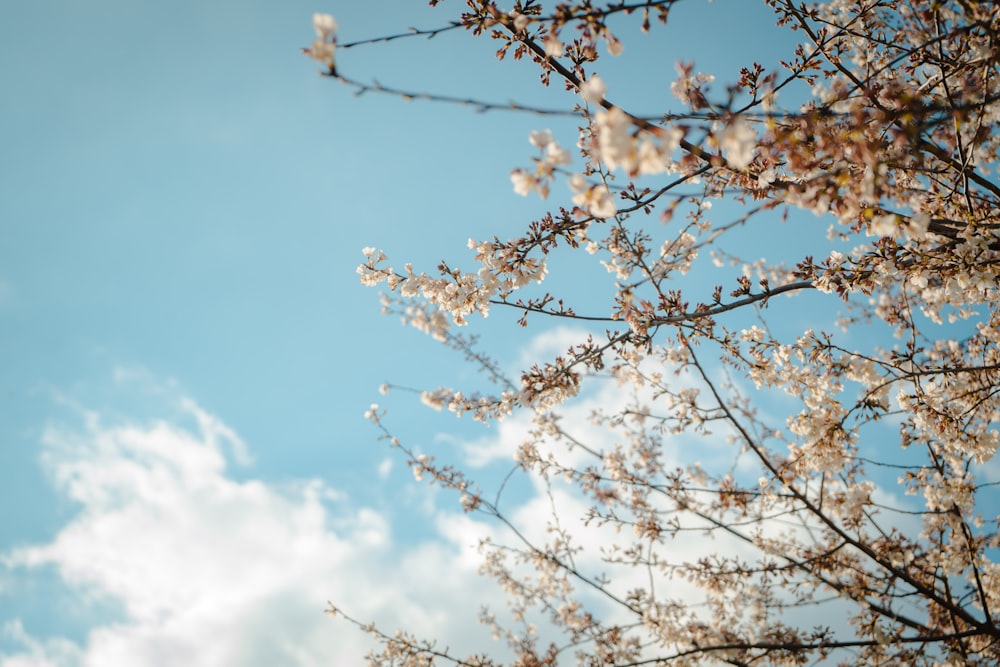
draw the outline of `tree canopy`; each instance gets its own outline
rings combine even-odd
[[[482,544],[483,572],[498,581],[509,596],[509,614],[482,613],[509,653],[486,646],[476,655],[452,655],[432,640],[374,627],[373,665],[616,665],[995,664],[1000,658],[1000,586],[996,452],[1000,419],[1000,184],[997,180],[1000,102],[1000,6],[989,1],[764,0],[780,29],[796,32],[801,45],[770,70],[750,60],[733,81],[721,81],[683,61],[673,75],[659,64],[644,77],[674,96],[662,115],[648,116],[615,103],[616,81],[601,68],[628,48],[621,25],[652,33],[678,28],[672,9],[687,0],[520,2],[470,1],[438,29],[392,34],[365,44],[463,29],[496,44],[498,57],[533,61],[542,83],[574,91],[578,134],[566,137],[541,128],[528,137],[537,152],[530,166],[511,166],[514,191],[551,200],[553,209],[512,237],[469,241],[476,267],[463,272],[451,258],[434,269],[394,268],[383,251],[368,247],[358,273],[363,284],[384,287],[386,310],[459,351],[495,385],[495,392],[440,388],[424,391],[425,403],[491,422],[526,413],[533,424],[516,451],[518,469],[542,487],[580,502],[553,505],[541,533],[521,524],[459,467],[415,451],[375,407],[368,416],[407,458],[417,477],[454,490],[466,511],[491,517],[508,528],[509,542]],[[495,311],[515,313],[525,327],[545,317],[585,323],[595,331],[511,378],[461,328]],[[581,254],[606,267],[611,297],[573,308],[561,298],[568,276],[547,273],[555,254]],[[446,102],[453,98],[358,81],[335,65],[338,28],[332,16],[316,15],[317,40],[306,52],[345,86]],[[586,425],[563,420],[566,407],[610,377],[619,398],[593,410]],[[753,229],[766,230],[773,256],[748,260],[735,239]],[[798,329],[800,303],[810,293],[835,317]],[[806,249],[784,244],[780,225],[808,227]],[[710,266],[716,284],[683,279]],[[568,184],[568,197],[556,195],[555,182]],[[484,111],[503,105],[470,99]]]

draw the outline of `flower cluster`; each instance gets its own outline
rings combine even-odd
[[[317,37],[309,48],[302,50],[306,55],[326,65],[331,73],[335,72],[335,57],[336,33],[338,25],[333,16],[329,14],[316,13],[313,17],[313,23]]]
[[[501,512],[454,467],[407,453],[416,476],[456,491],[463,509],[501,519],[517,536],[508,545],[483,544],[483,569],[511,595],[511,625],[485,610],[483,618],[524,665],[554,664],[576,648],[581,664],[929,664],[992,665],[1000,658],[1000,570],[995,460],[1000,441],[1000,193],[1000,83],[996,36],[1000,28],[1000,4],[978,2],[913,3],[769,0],[779,24],[799,31],[802,43],[773,70],[748,62],[732,85],[713,90],[714,77],[682,62],[670,89],[686,111],[646,117],[609,99],[610,69],[598,72],[602,41],[613,55],[623,51],[608,25],[629,13],[666,22],[671,0],[632,5],[569,1],[547,9],[531,2],[506,15],[490,3],[470,3],[458,24],[501,43],[497,52],[535,61],[545,83],[556,80],[577,93],[578,153],[572,156],[548,129],[530,133],[535,164],[510,173],[516,194],[556,198],[555,179],[566,180],[568,202],[504,240],[470,241],[477,266],[467,273],[442,262],[434,275],[389,267],[384,253],[368,247],[358,272],[364,285],[388,285],[392,313],[458,350],[502,388],[492,391],[440,388],[419,392],[426,406],[487,422],[525,415],[515,441],[518,469],[543,496]],[[521,318],[575,319],[589,331],[512,378],[448,328],[498,307],[515,309]],[[579,293],[580,274],[547,277],[549,258],[575,254],[608,272],[605,285],[587,283],[582,313],[558,298],[560,287]],[[436,654],[410,637],[404,644],[385,638],[382,659],[411,665]],[[333,44],[333,19],[316,21],[320,56]],[[551,293],[529,299],[515,292],[544,279]],[[547,654],[536,628],[563,633]],[[816,628],[808,614],[845,618]],[[373,406],[368,415],[384,430],[383,412]]]
[[[439,313],[447,314],[455,325],[464,326],[467,322],[467,316],[477,312],[484,317],[488,316],[492,299],[506,296],[532,282],[541,283],[547,272],[545,260],[526,258],[515,266],[504,263],[489,243],[478,243],[470,238],[468,245],[477,251],[475,259],[482,265],[476,273],[465,273],[442,264],[439,268],[441,277],[432,277],[425,273],[416,274],[410,264],[405,264],[403,273],[382,265],[388,258],[382,251],[369,247],[362,250],[367,262],[358,266],[357,272],[363,285],[374,286],[384,282],[394,291],[404,298],[418,298],[435,307],[432,313],[414,311],[414,321],[418,327],[441,337],[447,324]]]
[[[571,164],[572,160],[570,153],[556,142],[553,138],[550,130],[532,132],[529,137],[530,143],[539,148],[541,156],[535,159],[536,167],[533,173],[523,169],[516,169],[511,172],[511,179],[515,192],[520,195],[526,196],[532,192],[538,192],[543,199],[547,198],[549,194],[549,186],[554,176],[555,170],[560,166]]]

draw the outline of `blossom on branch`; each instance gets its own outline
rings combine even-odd
[[[737,118],[715,133],[716,142],[725,153],[728,164],[735,169],[742,169],[748,166],[753,158],[753,151],[757,144],[757,134],[743,118]]]
[[[570,153],[555,141],[550,130],[534,131],[529,134],[529,142],[541,149],[541,158],[535,158],[536,167],[534,174],[522,169],[513,169],[510,176],[515,193],[525,197],[532,192],[538,192],[542,199],[547,198],[550,189],[549,185],[553,179],[557,167],[570,164],[572,160]]]
[[[474,265],[465,271],[443,261],[430,273],[388,267],[385,253],[368,247],[358,272],[363,285],[385,285],[384,309],[457,351],[489,381],[489,386],[419,390],[424,405],[508,428],[497,438],[518,465],[492,495],[475,486],[461,466],[404,451],[416,477],[453,491],[462,511],[498,526],[497,541],[483,541],[481,569],[510,596],[509,614],[484,609],[482,619],[521,665],[792,665],[815,664],[995,665],[1000,658],[1000,520],[995,457],[1000,446],[1000,104],[1000,4],[959,0],[928,3],[766,0],[780,30],[795,30],[799,43],[772,69],[747,59],[724,87],[685,61],[669,87],[684,109],[636,110],[607,100],[602,53],[631,57],[608,27],[636,16],[644,33],[655,20],[686,30],[669,0],[632,5],[613,2],[520,3],[507,15],[490,3],[468,3],[455,24],[538,67],[544,84],[557,80],[584,99],[569,102],[579,129],[576,154],[559,144],[560,130],[532,131],[533,164],[510,172],[514,193],[557,200],[550,212],[488,241],[470,241]],[[559,339],[512,375],[454,328],[498,310],[514,312],[521,327],[545,319],[574,326],[543,331],[537,340]],[[426,665],[437,661],[493,667],[502,661],[488,653],[461,658],[434,641],[376,632],[372,664]],[[524,475],[524,496],[499,502],[509,476]],[[375,406],[367,414],[394,446],[403,447]],[[661,68],[637,61],[643,87],[655,80]],[[549,266],[574,266],[572,259],[599,270],[549,274]],[[318,21],[319,41],[332,47],[334,23]],[[565,177],[570,193],[549,187]]]
[[[588,184],[582,174],[575,174],[568,182],[571,189],[576,193],[572,198],[573,203],[580,207],[588,214],[598,218],[606,218],[614,216],[617,211],[614,200],[607,187],[602,184]]]
[[[599,75],[594,74],[580,85],[579,91],[584,100],[593,104],[599,104],[603,101],[607,91],[606,85]]]
[[[302,50],[306,55],[326,65],[331,73],[335,72],[335,53],[337,22],[331,14],[315,13],[313,17],[313,23],[317,36],[310,48]]]

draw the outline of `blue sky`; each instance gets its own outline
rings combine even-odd
[[[317,664],[359,658],[366,639],[320,614],[327,599],[354,602],[358,615],[413,622],[434,633],[464,619],[497,592],[478,582],[468,545],[481,530],[412,479],[361,416],[385,380],[413,387],[469,381],[474,373],[435,343],[380,316],[377,294],[356,282],[362,246],[379,246],[394,260],[430,270],[440,258],[469,265],[466,239],[518,233],[546,204],[511,192],[509,171],[530,164],[529,131],[549,127],[566,146],[574,142],[576,122],[399,100],[372,94],[354,98],[298,52],[312,41],[312,12],[334,13],[343,42],[446,23],[459,5],[428,9],[423,2],[155,2],[7,2],[0,32],[0,432],[0,665],[153,664]],[[621,31],[628,56],[601,69],[612,97],[641,112],[665,111],[678,58],[730,79],[750,57],[771,64],[791,38],[762,39],[772,22],[761,2],[679,3],[672,26],[643,37],[634,22]],[[559,87],[543,90],[530,63],[495,62],[492,43],[455,31],[429,41],[413,39],[342,51],[338,65],[354,78],[439,93],[571,108],[575,99]],[[424,447],[500,442],[499,434],[416,407],[402,396],[392,408]],[[487,347],[512,369],[546,346],[541,327],[520,330],[508,312],[475,324]],[[584,304],[588,287],[582,279],[561,284]]]

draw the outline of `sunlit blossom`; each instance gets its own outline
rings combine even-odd
[[[515,192],[522,196],[526,196],[532,192],[537,188],[538,182],[536,178],[525,171],[521,169],[516,169],[511,172],[510,176]]]
[[[595,74],[583,82],[580,86],[580,93],[584,100],[590,103],[598,104],[603,101],[607,91],[607,88],[603,80],[599,76]]]
[[[325,41],[328,41],[333,38],[339,25],[331,14],[317,13],[313,14],[313,24],[318,38]]]
[[[553,141],[553,135],[549,129],[532,131],[529,136],[529,140],[532,145],[540,148],[544,148]]]
[[[320,13],[314,13],[313,18],[313,23],[317,36],[310,48],[303,50],[309,57],[325,64],[333,71],[335,59],[335,50],[337,23],[332,15]]]
[[[552,58],[557,58],[563,56],[564,46],[556,37],[548,36],[543,42],[543,44],[546,55]]]
[[[482,512],[517,531],[517,540],[483,543],[481,568],[510,595],[512,625],[485,609],[482,620],[528,664],[543,664],[532,622],[543,618],[559,646],[597,664],[639,664],[653,660],[681,664],[995,664],[1000,590],[992,468],[1000,442],[1000,316],[998,195],[993,181],[1000,159],[998,86],[989,30],[998,12],[988,3],[938,3],[931,8],[831,0],[806,6],[778,2],[783,16],[813,39],[771,68],[749,61],[725,86],[683,61],[670,89],[686,108],[636,109],[607,102],[601,41],[613,56],[623,48],[604,23],[629,20],[595,4],[545,9],[529,3],[532,19],[484,7],[474,27],[541,66],[542,81],[573,87],[591,107],[579,110],[575,151],[564,148],[550,129],[530,132],[533,154],[509,174],[515,194],[547,196],[555,180],[552,209],[484,241],[468,241],[473,256],[444,261],[431,274],[389,267],[384,254],[368,247],[358,273],[364,285],[386,285],[385,310],[458,351],[500,391],[464,387],[420,391],[425,406],[497,425],[497,445],[538,492],[525,506],[490,501],[459,468],[405,450],[416,477],[454,491],[464,512]],[[525,363],[513,376],[454,330],[501,306],[531,330],[540,319],[577,326],[524,353]],[[424,667],[441,656],[435,647],[404,634],[378,638],[385,663]],[[784,108],[777,91],[806,102]],[[569,272],[548,278],[549,261]],[[390,439],[380,411],[368,412]],[[568,51],[554,36],[574,35]],[[535,27],[534,37],[510,32]],[[522,288],[546,281],[545,291]]]
[[[729,165],[736,169],[743,169],[753,160],[753,152],[757,143],[757,134],[743,118],[738,118],[729,123],[716,133],[716,139],[720,148],[724,151]]]
[[[579,206],[593,216],[599,218],[605,218],[614,216],[617,210],[613,198],[605,185],[594,185],[587,188],[572,197],[573,203]]]

